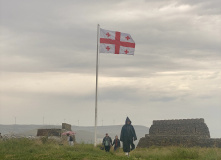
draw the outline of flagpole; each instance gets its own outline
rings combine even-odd
[[[98,23],[97,28],[97,49],[96,64],[96,87],[95,102],[95,126],[94,141],[94,146],[98,145],[97,144],[97,102],[98,88],[98,62],[99,48],[99,34],[100,26]]]

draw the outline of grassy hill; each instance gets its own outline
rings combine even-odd
[[[154,147],[146,149],[136,149],[130,153],[130,158],[126,157],[121,149],[115,153],[112,149],[109,153],[107,153],[98,147],[94,147],[90,144],[76,144],[72,147],[68,146],[64,141],[63,143],[59,142],[59,143],[54,140],[49,139],[45,141],[41,140],[16,139],[15,139],[9,139],[11,140],[1,141],[0,139],[0,159],[5,160],[37,160],[41,159],[46,160],[125,160],[129,159],[134,160],[145,160],[143,159],[150,160],[189,160],[187,159],[196,160],[221,160],[221,148],[194,148],[172,147]]]

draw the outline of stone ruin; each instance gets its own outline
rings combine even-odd
[[[38,129],[37,134],[37,136],[45,136],[49,137],[50,136],[54,136],[61,137],[61,129]]]
[[[214,139],[210,138],[210,135],[209,130],[207,126],[204,122],[204,121],[203,117],[199,119],[189,119],[167,120],[154,120],[149,130],[149,134],[146,134],[145,137],[141,138],[138,143],[137,147],[147,148],[153,146],[179,146],[192,147],[196,146],[205,147],[217,147],[221,148],[221,139]]]
[[[62,123],[62,129],[66,130],[67,131],[71,131],[71,125],[66,123]]]
[[[62,129],[57,129],[51,128],[53,129],[38,129],[37,134],[37,136],[49,136],[47,137],[51,136],[54,136],[61,137],[61,135],[62,133],[67,131],[71,131],[71,125],[66,123],[62,123]]]

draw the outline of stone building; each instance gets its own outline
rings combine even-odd
[[[61,135],[62,133],[67,131],[71,131],[71,125],[66,123],[62,123],[62,127],[61,129],[53,128],[42,129],[38,129],[37,134],[37,136],[54,136],[61,137]]]
[[[62,129],[67,131],[71,131],[71,125],[66,123],[62,123]]]
[[[142,147],[161,146],[182,146],[191,147],[195,146],[208,147],[221,147],[221,139],[211,139],[210,136],[209,130],[207,126],[204,122],[204,119],[200,118],[202,119],[190,119],[168,120],[154,120],[149,130],[149,134],[146,134],[145,137],[141,138],[137,146],[138,147]]]
[[[61,137],[61,134],[62,130],[60,129],[38,129],[37,134],[37,136],[45,136],[49,137],[50,136],[54,136]]]

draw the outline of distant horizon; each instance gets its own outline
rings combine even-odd
[[[59,125],[53,124],[48,125],[50,124],[43,124],[45,125],[41,124],[0,124],[1,127],[1,125],[4,126],[17,126],[15,125],[19,126],[20,125],[27,126],[31,125],[29,126],[57,126],[62,127],[62,123],[61,125],[57,124]],[[212,135],[209,127],[210,126],[206,126],[209,128],[210,136],[210,138],[221,138],[221,134],[220,136],[213,136],[213,133]],[[96,127],[101,127],[116,126],[123,126],[124,124],[120,125],[109,125],[98,126]],[[136,126],[147,127],[145,128],[150,129],[151,126],[137,125],[136,124],[132,126]],[[94,126],[82,126],[72,125],[70,126],[79,127],[87,127],[94,128]],[[1,133],[1,129],[0,131]],[[143,136],[145,136],[144,134]]]
[[[58,126],[62,126],[58,124],[0,124],[1,125],[37,125],[41,126],[39,125],[44,126],[44,125],[47,126],[51,126],[49,125]],[[122,125],[120,124],[113,125],[115,124],[111,125],[100,125],[102,126],[98,125],[97,127],[108,126],[120,126],[124,125],[123,123]],[[71,123],[71,126],[82,127],[93,127],[95,126],[90,126],[78,125],[80,126],[76,125],[72,125]],[[133,123],[133,126],[143,126],[149,128],[148,126],[140,125],[135,125],[137,124],[134,125]]]

